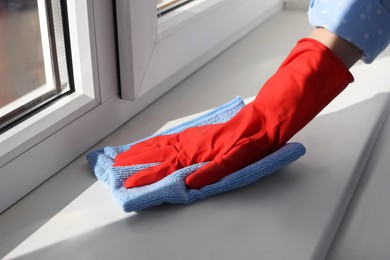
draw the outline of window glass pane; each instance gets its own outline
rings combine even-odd
[[[4,131],[4,129],[66,92],[70,91],[63,30],[61,5],[60,1],[30,0],[0,0],[0,131]]]
[[[181,6],[189,2],[194,1],[192,0],[156,0],[157,4],[158,14],[158,16],[161,16],[168,13]]]

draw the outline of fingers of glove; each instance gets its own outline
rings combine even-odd
[[[130,153],[140,153],[144,152],[161,147],[169,146],[174,144],[178,142],[178,138],[177,134],[173,134],[169,135],[166,135],[156,136],[146,140],[140,142],[135,144],[129,149]]]
[[[169,175],[175,171],[181,168],[181,166],[179,165],[175,165],[173,160],[169,160],[171,161],[166,161],[158,165],[147,168],[138,172],[131,176],[126,179],[124,183],[124,187],[128,189],[147,185],[152,184],[160,180]]]
[[[174,145],[162,147],[152,147],[149,149],[140,152],[132,147],[127,151],[119,154],[115,157],[113,166],[128,166],[140,164],[145,164],[150,163],[161,162],[165,161],[170,158],[176,157],[178,152]]]
[[[272,152],[271,148],[260,147],[256,144],[252,143],[246,143],[241,145],[237,146],[232,149],[227,153],[215,159],[208,164],[202,167],[188,176],[185,181],[188,187],[194,189],[199,189],[203,187],[217,182],[223,178],[253,163],[262,158],[267,154]]]
[[[117,155],[115,158],[115,162],[114,166],[122,166],[155,162],[161,162],[174,153],[175,153],[175,147],[182,147],[180,141],[184,140],[185,145],[190,154],[196,154],[199,149],[199,144],[204,144],[204,133],[216,125],[206,125],[190,128],[189,128],[178,134],[157,136],[138,143],[130,147],[130,149]]]
[[[185,182],[188,187],[192,189],[199,189],[211,184],[217,182],[224,177],[234,172],[230,169],[226,168],[224,165],[220,164],[215,161],[210,161],[207,165],[203,166],[202,167],[191,174],[186,178]]]

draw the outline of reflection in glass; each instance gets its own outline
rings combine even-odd
[[[59,43],[63,41],[62,26],[60,14],[60,6],[59,1],[31,0],[0,0],[0,129],[16,120],[45,102],[57,96],[63,92],[69,90],[66,65],[58,65],[57,61],[65,62],[65,49],[64,44],[58,48]],[[53,17],[54,14],[59,17]],[[60,79],[61,76],[66,79]]]

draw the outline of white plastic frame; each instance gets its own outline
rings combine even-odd
[[[93,46],[91,45],[94,31],[90,28],[91,22],[90,10],[91,0],[73,0],[67,2],[68,6],[72,46],[72,54],[74,73],[75,93],[60,100],[51,106],[0,135],[0,212],[22,197],[57,171],[74,158],[70,150],[65,150],[62,144],[56,146],[55,142],[66,144],[64,139],[68,137],[64,133],[68,126],[82,115],[99,105],[99,90],[96,84],[96,67]],[[78,151],[80,147],[75,147],[74,151]],[[68,143],[74,143],[71,139]]]
[[[154,88],[168,81],[172,85],[176,84],[213,57],[252,29],[262,21],[282,9],[283,0],[271,0],[267,1],[249,0],[244,1],[238,0],[198,0],[186,5],[159,21],[157,17],[156,0],[117,0],[117,12],[121,89],[121,95],[124,100],[135,100]]]

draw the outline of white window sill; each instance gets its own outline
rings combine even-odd
[[[390,60],[385,58],[374,65],[354,68],[356,82],[334,101],[312,122],[293,139],[307,146],[307,154],[297,162],[277,173],[251,186],[187,206],[162,206],[127,214],[122,212],[111,195],[109,188],[96,180],[88,166],[84,156],[80,157],[9,209],[0,215],[0,254],[5,259],[118,259],[123,258],[150,259],[236,259],[245,254],[245,258],[288,259],[321,259],[327,251],[365,164],[380,127],[386,116],[389,87],[384,84],[386,75],[378,68],[389,67]],[[129,143],[180,122],[221,104],[239,95],[247,100],[253,98],[263,83],[275,70],[297,40],[310,32],[304,12],[284,11],[277,15],[194,74],[101,142],[96,147]],[[364,86],[375,83],[376,88]]]

